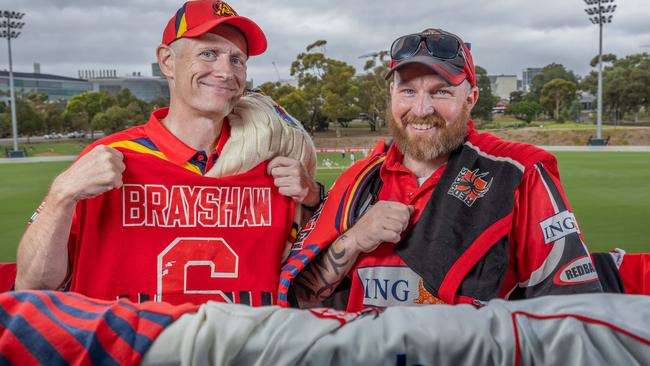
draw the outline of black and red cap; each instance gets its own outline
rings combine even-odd
[[[397,70],[407,65],[414,64],[420,64],[425,65],[441,77],[451,85],[460,85],[464,80],[468,80],[471,86],[476,86],[476,78],[475,69],[472,56],[468,46],[457,35],[438,29],[427,29],[419,33],[398,38],[393,44],[391,48],[391,54],[390,69],[386,76],[387,80]],[[454,39],[457,48],[455,54],[451,55],[443,55],[443,50],[439,56],[436,42],[448,42],[450,37]],[[411,47],[414,51],[411,56],[402,57],[394,50],[405,47]],[[414,39],[417,44],[411,45],[402,44],[404,42],[413,42]],[[433,50],[428,48],[433,46]]]

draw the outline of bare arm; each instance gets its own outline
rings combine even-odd
[[[115,188],[122,187],[122,173],[125,167],[122,161],[123,155],[118,151],[107,146],[99,145],[82,157],[69,168],[55,179],[45,201],[45,205],[40,213],[27,229],[20,242],[17,253],[17,273],[15,285],[16,290],[29,289],[56,289],[60,287],[65,279],[68,269],[68,250],[67,246],[75,207],[79,200],[93,197]]]
[[[67,244],[75,206],[75,202],[60,196],[54,192],[50,192],[45,199],[46,203],[36,220],[28,227],[19,245],[17,255],[17,273],[15,285],[16,290],[41,288],[46,289],[56,289],[62,284],[67,273]]]
[[[351,243],[351,239],[345,233],[337,239],[323,252],[304,270],[300,274],[294,282],[295,290],[297,297],[302,301],[310,302],[323,300],[331,296],[339,284],[350,270],[360,253]]]
[[[323,300],[331,296],[338,285],[353,267],[360,253],[373,252],[382,242],[397,243],[401,240],[401,233],[408,227],[410,216],[413,212],[413,206],[407,206],[398,202],[380,201],[369,209],[367,213],[362,216],[355,225],[337,239],[298,275],[294,283],[296,295],[300,301],[309,302]]]

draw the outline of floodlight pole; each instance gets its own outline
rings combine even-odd
[[[611,23],[614,11],[616,10],[617,5],[614,4],[615,0],[583,0],[587,6],[585,10],[589,17],[590,21],[594,24],[598,24],[599,28],[599,42],[598,65],[598,79],[597,102],[597,129],[596,142],[603,145],[602,132],[603,97],[602,59],[603,27],[605,23]],[[601,5],[609,3],[607,7]]]
[[[18,136],[16,110],[15,89],[14,83],[11,47],[11,38],[18,38],[20,33],[13,30],[22,28],[25,23],[21,22],[13,21],[14,19],[19,20],[26,14],[18,12],[5,10],[0,12],[0,18],[5,18],[2,25],[6,28],[2,32],[2,38],[7,38],[9,65],[9,74],[11,109],[12,125],[13,147],[13,152],[18,151]]]
[[[7,38],[8,49],[9,65],[9,76],[10,88],[11,108],[12,126],[13,146],[13,150],[16,151],[18,150],[17,129],[16,105],[15,102],[15,94],[13,74],[12,64],[11,41],[11,35],[10,22],[8,17],[6,24]]]
[[[596,138],[600,140],[602,139],[602,106],[603,102],[602,97],[603,91],[602,68],[602,51],[603,29],[603,22],[602,13],[601,0],[598,0],[599,36],[599,47],[598,70],[598,80],[597,103],[597,131]]]

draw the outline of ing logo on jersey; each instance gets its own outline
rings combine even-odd
[[[470,207],[474,204],[476,200],[484,196],[489,190],[492,184],[493,178],[488,181],[482,178],[488,176],[489,172],[480,173],[478,168],[472,171],[467,168],[463,167],[455,179],[448,192],[451,195],[459,199],[469,207]]]
[[[216,1],[212,4],[213,12],[214,10],[214,15],[225,17],[236,16],[237,14],[228,4],[222,1]]]
[[[361,267],[356,270],[358,277],[363,289],[363,306],[385,307],[390,306],[407,306],[423,304],[443,304],[444,302],[427,291],[424,286],[422,278],[409,267],[400,265],[394,266],[389,265],[385,266],[377,266]]]

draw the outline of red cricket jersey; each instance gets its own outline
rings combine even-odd
[[[493,296],[505,298],[531,297],[552,294],[601,291],[597,275],[583,243],[583,239],[560,184],[555,157],[529,145],[504,141],[491,135],[476,132],[471,123],[465,144],[474,156],[496,166],[507,165],[512,172],[519,172],[520,180],[504,175],[492,175],[498,170],[460,169],[444,173],[449,167],[449,161],[430,176],[422,185],[418,186],[415,175],[402,165],[402,155],[394,144],[386,153],[383,141],[369,157],[341,175],[330,192],[326,202],[301,232],[282,274],[280,290],[281,305],[292,278],[335,239],[353,225],[356,207],[363,206],[363,193],[372,190],[372,177],[378,169],[381,185],[376,199],[401,202],[415,207],[409,226],[399,244],[384,243],[371,253],[361,254],[349,274],[352,280],[347,311],[356,311],[369,307],[443,303],[442,296],[435,296],[426,289],[423,278],[395,252],[414,232],[414,228],[428,205],[442,212],[438,222],[422,223],[421,227],[435,227],[439,236],[453,236],[450,244],[467,236],[464,232],[471,233],[475,245],[469,246],[458,259],[449,246],[433,243],[428,246],[438,251],[438,258],[426,257],[423,252],[418,259],[422,266],[443,273],[442,285],[434,290],[454,302],[481,303],[490,299],[463,296],[463,292],[478,293],[482,291],[458,287],[468,273],[475,279],[474,285],[485,279],[486,286],[496,286]],[[504,208],[509,200],[512,206],[502,219],[470,216],[473,211],[499,206],[502,198]],[[449,203],[437,207],[430,199],[443,175],[448,176],[446,186],[442,187],[437,197]],[[482,263],[479,258],[488,258],[485,245],[497,242],[501,253]],[[515,184],[511,193],[500,193],[507,184]],[[429,242],[428,234],[420,235],[416,240]],[[433,262],[444,265],[443,269],[431,267]],[[459,162],[471,167],[475,160]],[[492,206],[481,206],[489,200],[485,196],[489,197]],[[450,184],[449,177],[456,177]],[[457,212],[468,213],[465,217]]]
[[[350,274],[352,281],[347,311],[357,311],[373,306],[385,306],[444,303],[443,301],[429,293],[424,287],[422,278],[407,266],[394,250],[394,244],[384,243],[371,253],[362,253]],[[550,217],[554,217],[553,199],[547,189],[537,169],[530,169],[525,173],[522,181],[518,188],[509,246],[510,258],[500,296],[505,297],[520,283],[524,283],[529,280],[534,271],[545,265],[552,248],[545,243],[544,233],[539,223]],[[440,167],[419,187],[415,175],[401,164],[402,155],[395,145],[391,145],[380,171],[383,186],[379,193],[379,200],[395,201],[414,206],[415,210],[410,220],[410,228],[416,223],[446,167],[446,164]],[[547,170],[557,172],[555,161],[544,161]],[[553,185],[560,187],[559,177],[549,174]],[[587,278],[594,282],[598,278],[593,274]],[[549,274],[561,273],[561,268],[557,268]],[[561,199],[566,202],[566,198],[561,192]],[[581,250],[584,256],[588,255],[586,250]]]
[[[146,125],[132,128],[105,138],[88,147],[86,151],[99,144],[110,145],[123,153],[126,169],[123,174],[123,187],[77,203],[69,241],[70,277],[69,290],[100,299],[128,298],[134,301],[156,300],[176,304],[190,302],[197,304],[212,300],[257,305],[269,305],[275,303],[280,265],[291,226],[294,207],[293,201],[279,193],[273,183],[273,178],[265,173],[268,161],[243,174],[221,178],[206,177],[202,175],[218,155],[228,135],[226,124],[216,151],[209,156],[185,145],[167,130],[159,121],[166,116],[167,108],[154,112]]]

